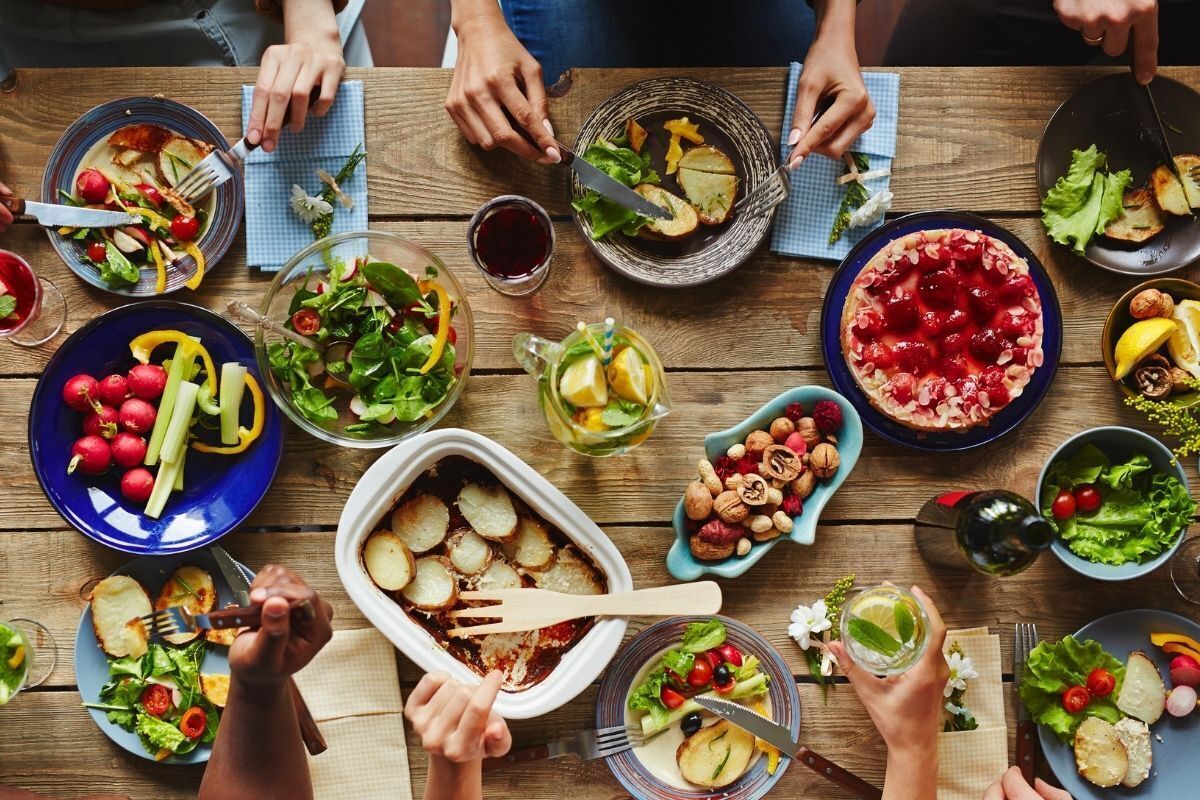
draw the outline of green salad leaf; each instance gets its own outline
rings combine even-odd
[[[384,262],[369,262],[363,268],[363,274],[371,286],[395,309],[401,309],[411,304],[424,302],[416,281],[408,272],[392,263]]]
[[[658,184],[661,178],[650,166],[650,154],[640,155],[627,147],[604,140],[599,140],[584,151],[579,157],[630,188],[643,183]],[[597,192],[589,190],[580,199],[573,202],[573,207],[581,214],[587,216],[592,229],[591,236],[595,241],[614,231],[618,231],[628,236],[635,235],[650,220],[604,197]]]
[[[1019,694],[1034,721],[1051,729],[1061,741],[1069,742],[1075,731],[1087,716],[1095,716],[1114,724],[1124,716],[1115,704],[1125,673],[1125,666],[1121,661],[1105,651],[1100,644],[1092,640],[1080,642],[1070,635],[1056,643],[1041,642],[1028,656],[1024,673],[1020,677]],[[1086,685],[1088,673],[1097,668],[1105,668],[1116,678],[1116,688],[1109,696],[1094,697],[1083,711],[1076,713],[1067,712],[1061,701],[1062,693],[1074,685]]]
[[[661,700],[661,691],[668,677],[664,670],[658,670],[647,677],[647,679],[637,686],[631,694],[627,702],[628,708],[632,711],[644,711],[651,715],[656,728],[660,728],[666,725],[669,711]]]
[[[149,752],[154,752],[160,749],[166,749],[173,753],[177,752],[187,739],[178,727],[168,722],[146,714],[140,714],[136,726],[136,730]]]
[[[1108,157],[1093,144],[1086,150],[1074,150],[1067,174],[1059,179],[1042,200],[1043,222],[1048,234],[1054,241],[1071,246],[1078,253],[1082,254],[1093,235],[1100,233],[1123,213],[1122,198],[1131,180],[1131,173],[1126,169],[1112,174],[1103,172]]]
[[[5,320],[14,315],[17,304],[16,298],[12,295],[3,293],[0,297],[0,320]]]
[[[671,650],[663,655],[663,665],[669,670],[682,677],[686,678],[691,671],[694,665],[696,657],[694,653],[677,650]]]
[[[682,650],[692,653],[699,653],[716,647],[724,643],[727,635],[726,627],[719,620],[713,619],[707,622],[690,624],[685,631],[682,641]]]
[[[106,260],[98,264],[101,279],[111,286],[119,286],[136,284],[140,277],[140,272],[137,266],[131,263],[121,251],[111,242],[105,242]]]

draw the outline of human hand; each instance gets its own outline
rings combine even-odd
[[[1101,46],[1105,53],[1114,57],[1123,55],[1132,40],[1132,66],[1135,77],[1140,84],[1149,84],[1157,70],[1158,26],[1158,4],[1156,0],[1054,0],[1054,8],[1064,25],[1081,33],[1086,43]]]
[[[456,26],[458,53],[451,85],[445,103],[445,108],[468,141],[488,151],[501,147],[523,158],[543,164],[559,163],[561,158],[548,117],[548,108],[541,67],[516,38],[499,15],[479,14]],[[512,127],[505,111],[537,144],[532,144]]]
[[[492,708],[501,684],[501,673],[492,670],[479,687],[470,688],[456,681],[445,673],[429,673],[424,676],[410,695],[404,710],[405,717],[410,721],[424,748],[433,756],[439,756],[453,763],[467,763],[487,757],[498,757],[506,754],[512,745],[511,735],[504,720]]]
[[[254,90],[246,137],[250,144],[259,144],[265,152],[273,152],[290,107],[290,129],[296,133],[303,129],[310,105],[315,116],[325,116],[333,103],[346,66],[336,26],[331,34],[307,31],[295,34],[289,43],[269,46],[264,52]]]
[[[870,674],[853,662],[841,641],[831,642],[828,646],[866,709],[889,750],[919,750],[927,756],[931,748],[936,753],[936,735],[942,728],[942,712],[944,704],[944,689],[949,676],[949,668],[942,650],[946,637],[946,627],[933,601],[918,587],[914,586],[911,591],[921,602],[929,619],[928,646],[920,661],[900,675],[881,677]]]
[[[0,204],[0,233],[4,233],[13,222],[14,218],[13,213],[6,207]],[[0,194],[8,196],[12,196],[12,191],[4,184],[0,181]]]
[[[1002,778],[994,783],[985,790],[981,800],[1073,800],[1069,793],[1061,789],[1051,786],[1041,779],[1036,779],[1032,788],[1025,780],[1019,767],[1013,765],[1003,774]]]
[[[232,676],[244,684],[276,685],[305,666],[332,637],[333,608],[289,568],[272,564],[259,571],[251,586],[250,601],[263,605],[261,626],[258,630],[242,631],[235,640],[229,650],[229,663]],[[293,615],[289,604],[293,601],[306,601],[313,612],[311,619],[298,609]]]

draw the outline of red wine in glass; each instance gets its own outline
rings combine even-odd
[[[550,218],[539,205],[523,197],[510,195],[495,198],[477,211],[471,221],[468,232],[468,248],[475,263],[491,286],[504,293],[518,295],[534,292],[546,277],[554,246],[554,236]]]
[[[22,346],[36,346],[49,341],[61,330],[66,318],[66,303],[62,294],[52,282],[36,275],[31,266],[24,259],[12,252],[0,250],[0,337]]]

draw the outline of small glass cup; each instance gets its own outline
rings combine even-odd
[[[1194,604],[1200,605],[1200,536],[1191,536],[1182,542],[1170,560],[1170,572],[1172,581],[1178,593],[1187,601]]]
[[[0,652],[6,655],[6,663],[0,665],[0,706],[4,705],[24,689],[35,687],[47,679],[55,666],[57,655],[57,648],[53,637],[45,627],[34,620],[19,617],[5,621],[0,619]],[[8,662],[16,656],[19,648],[20,659],[14,667]]]
[[[923,606],[917,597],[910,592],[894,585],[885,584],[860,591],[845,601],[840,620],[840,635],[849,656],[863,669],[880,676],[900,675],[916,664],[924,654],[928,644],[929,618]]]
[[[527,295],[537,290],[547,277],[555,246],[554,228],[548,213],[536,202],[518,195],[504,195],[492,199],[477,210],[470,220],[467,236],[468,249],[473,261],[490,285],[499,292],[513,296]]]
[[[17,306],[11,313],[24,316],[13,325],[9,319],[0,320],[0,337],[24,347],[33,347],[46,343],[59,333],[65,323],[67,306],[63,294],[50,280],[38,276],[27,262],[17,254],[0,249],[0,297],[10,296],[16,298]]]

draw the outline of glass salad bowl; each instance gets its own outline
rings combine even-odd
[[[320,240],[296,254],[275,276],[257,312],[261,317],[254,332],[256,356],[270,396],[296,425],[321,440],[347,447],[379,448],[392,446],[434,426],[455,404],[469,375],[474,349],[473,320],[463,287],[436,255],[397,234],[375,231],[343,233]],[[319,345],[317,349],[295,340],[297,332]],[[440,312],[443,302],[451,309],[444,326]]]

